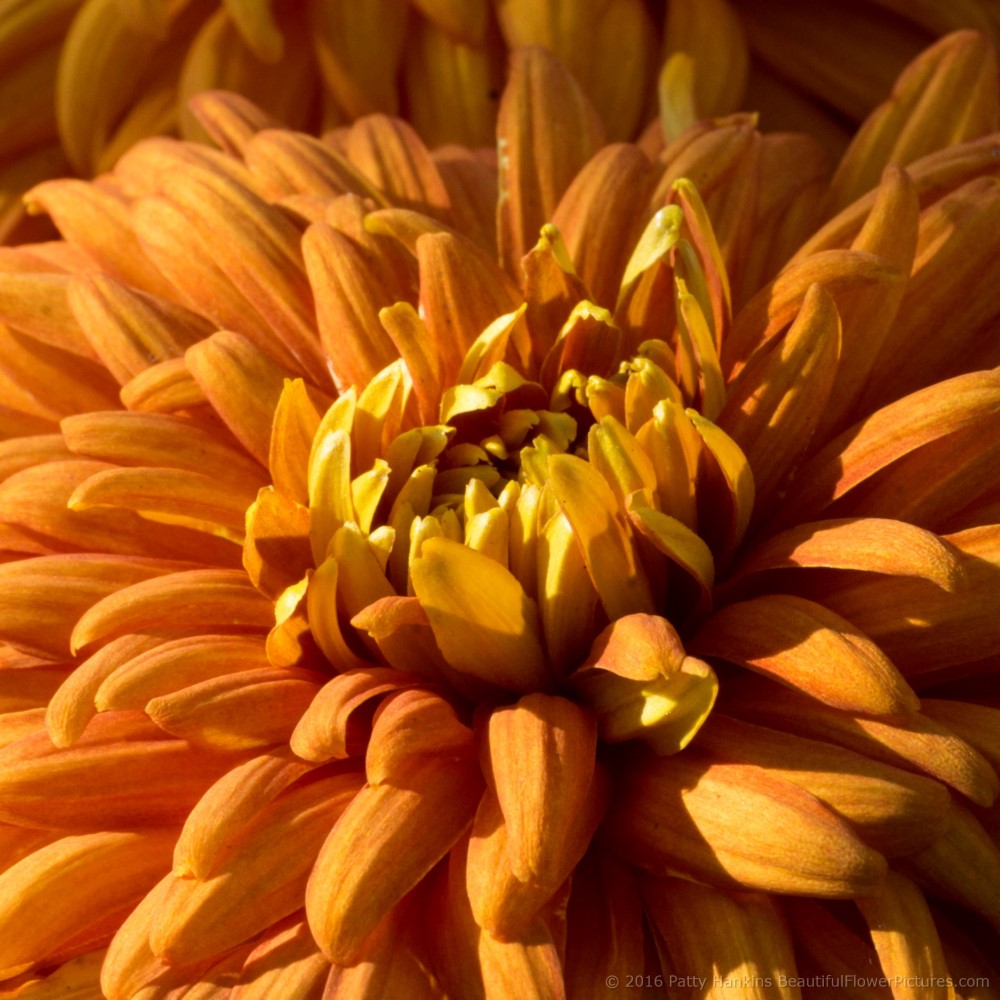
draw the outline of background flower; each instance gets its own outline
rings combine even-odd
[[[186,108],[193,94],[221,88],[244,94],[287,125],[316,134],[374,112],[406,116],[432,148],[442,143],[490,146],[508,50],[538,44],[555,53],[582,83],[612,140],[633,139],[656,115],[657,95],[670,138],[699,118],[751,108],[762,113],[763,127],[806,129],[837,153],[907,63],[936,37],[964,26],[1000,40],[1000,21],[991,2],[897,4],[884,0],[800,4],[790,0],[672,0],[575,0],[571,3],[530,0],[368,0],[283,0],[275,2],[172,0],[6,0],[0,7],[0,128],[0,235],[40,236],[40,226],[24,228],[19,196],[35,182],[70,172],[87,177],[108,169],[129,146],[142,137],[165,133],[203,141],[207,136]]]

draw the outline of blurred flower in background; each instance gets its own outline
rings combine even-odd
[[[137,139],[161,133],[202,140],[206,137],[185,107],[193,94],[221,88],[245,95],[288,126],[316,134],[374,112],[405,116],[432,148],[451,141],[472,147],[491,145],[508,51],[536,44],[548,48],[577,76],[613,141],[632,139],[656,116],[657,96],[670,137],[697,119],[750,108],[761,113],[761,127],[806,129],[837,154],[906,64],[937,37],[964,26],[1000,40],[1000,16],[994,3],[873,0],[803,4],[789,0],[595,0],[298,0],[2,0],[0,18],[0,235],[18,233],[21,194],[37,181],[71,172],[86,178],[108,169]],[[22,232],[18,239],[43,232],[37,225]]]

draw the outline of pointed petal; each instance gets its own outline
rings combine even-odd
[[[840,352],[841,324],[834,300],[818,285],[812,285],[807,292],[795,320],[779,344],[752,356],[737,378],[728,387],[725,406],[716,421],[742,449],[751,467],[758,501],[766,505],[772,493],[790,473],[805,450],[822,417],[834,380]]]
[[[790,516],[793,511],[797,522],[813,517],[830,504],[898,459],[921,447],[972,425],[984,427],[995,425],[1000,403],[1000,376],[993,372],[976,372],[937,383],[890,404],[848,430],[802,466],[778,516]]]
[[[993,47],[984,36],[972,31],[953,32],[920,54],[900,76],[889,98],[870,115],[854,138],[833,179],[828,197],[828,211],[838,211],[874,186],[882,169],[890,163],[905,165],[925,154],[978,137],[996,130],[1000,121],[997,93],[997,58]],[[954,114],[957,99],[961,102],[961,113]]]

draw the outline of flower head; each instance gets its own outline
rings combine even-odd
[[[879,968],[891,979],[977,971],[977,940],[1000,923],[1000,855],[994,839],[998,752],[989,678],[1000,644],[994,607],[998,591],[996,285],[981,279],[998,234],[996,68],[988,46],[967,32],[946,38],[906,71],[890,101],[871,115],[830,179],[823,150],[804,136],[759,133],[750,115],[695,123],[671,141],[652,129],[640,145],[608,144],[600,116],[561,63],[541,49],[518,50],[500,107],[498,155],[424,144],[405,122],[376,114],[323,141],[267,125],[259,111],[231,94],[202,98],[195,111],[222,151],[162,138],[137,145],[98,181],[48,181],[28,196],[62,231],[63,241],[5,250],[0,288],[5,480],[0,488],[4,750],[0,750],[0,975],[26,990],[99,983],[110,1000],[198,988],[213,996],[589,997],[624,975],[787,980]],[[941,124],[955,79],[977,80],[962,120]]]

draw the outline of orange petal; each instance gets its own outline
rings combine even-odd
[[[470,820],[480,794],[482,778],[476,765],[430,757],[420,758],[388,783],[363,788],[352,802],[334,828],[321,849],[307,887],[306,906],[310,927],[319,945],[332,961],[348,965],[360,952],[366,939],[383,917],[451,849]]]
[[[93,603],[76,624],[72,634],[73,648],[79,649],[100,638],[107,638],[152,627],[165,626],[178,630],[195,626],[235,626],[252,629],[264,629],[273,624],[273,606],[252,587],[242,571],[218,570],[192,570],[168,575],[126,587],[120,592]]]
[[[50,701],[46,714],[46,726],[52,743],[59,748],[69,747],[80,737],[89,721],[98,712],[93,701],[97,691],[105,679],[120,666],[130,661],[132,657],[155,647],[163,640],[154,634],[124,636],[110,642],[76,667]]]
[[[958,790],[978,804],[987,806],[993,803],[1000,788],[1000,780],[984,758],[965,742],[943,727],[915,712],[891,722],[854,716],[829,708],[790,692],[768,690],[766,698],[744,697],[737,703],[727,703],[726,710],[749,720],[787,730],[809,738],[833,742],[874,759],[906,769],[925,773]]]
[[[699,734],[697,746],[719,759],[755,765],[780,778],[800,786],[847,820],[865,843],[889,857],[905,855],[922,848],[944,832],[950,820],[950,797],[944,785],[835,745],[737,721],[715,711]]]
[[[983,915],[995,929],[1000,930],[1000,850],[970,811],[956,804],[952,823],[945,834],[929,847],[908,858],[904,869],[934,894],[956,902]]]
[[[627,771],[622,798],[611,821],[616,847],[631,862],[658,874],[681,874],[723,887],[836,898],[873,893],[884,877],[887,868],[883,857],[860,843],[847,824],[803,789],[771,776],[761,768],[732,763],[709,763],[691,750],[670,758],[645,758]]]
[[[169,300],[175,295],[170,282],[144,252],[131,225],[128,201],[114,185],[97,185],[78,180],[48,181],[32,189],[25,197],[31,209],[47,211],[68,242],[82,249],[96,264],[98,269],[125,284]]]
[[[149,521],[132,510],[121,508],[96,508],[87,512],[70,509],[70,502],[78,488],[94,476],[109,471],[129,473],[133,470],[110,470],[106,463],[74,458],[68,461],[43,462],[12,475],[0,485],[0,518],[8,525],[24,528],[36,538],[50,540],[55,547],[82,549],[97,553],[185,559],[191,562],[233,567],[238,566],[239,548],[220,537],[214,538],[186,527],[161,525],[153,532]],[[154,474],[193,475],[175,470],[157,469]]]
[[[80,938],[91,928],[99,934],[106,926],[108,917],[132,906],[168,863],[174,830],[156,830],[142,832],[102,832],[66,837],[40,849],[0,876],[0,925],[3,929],[0,956],[0,973],[5,979],[34,964],[42,964],[45,958],[59,954],[69,939]]]
[[[271,928],[248,956],[237,984],[230,993],[231,1000],[267,1000],[272,997],[303,997],[319,992],[330,969],[329,964],[314,942],[306,922],[298,913]]]
[[[797,567],[807,568],[820,567],[855,570],[897,576],[910,576],[929,581],[948,592],[958,589],[963,581],[962,566],[957,554],[936,535],[905,522],[879,518],[849,518],[812,522],[798,526],[773,536],[752,550],[737,570],[737,577],[778,569]]]
[[[550,220],[561,232],[577,273],[589,291],[593,301],[609,309],[615,307],[621,279],[645,219],[638,213],[651,187],[651,165],[644,155],[634,146],[620,144],[606,147],[595,155],[577,175],[563,195]]]
[[[246,450],[264,466],[268,462],[273,416],[285,381],[291,374],[245,338],[235,333],[221,331],[191,348],[185,353],[185,363],[215,409]]]
[[[997,226],[1000,219],[1000,192],[993,177],[975,180],[948,194],[921,213],[913,271],[895,321],[891,326],[872,369],[870,384],[874,403],[885,403],[959,372],[976,370],[996,364],[989,332],[1000,309],[1000,293],[989,283],[980,281],[980,275],[968,259],[971,252],[996,254],[998,245]],[[892,388],[884,383],[891,373]]]
[[[951,1000],[954,993],[948,982],[950,977],[931,911],[920,890],[904,876],[891,871],[877,895],[858,901],[858,906],[868,925],[884,976],[893,982],[893,1000]]]
[[[645,960],[642,906],[634,870],[605,851],[593,851],[575,868],[568,907],[565,970],[567,996],[586,997],[595,984],[607,982],[610,975],[617,974],[628,968],[643,968]]]
[[[91,697],[99,711],[141,710],[152,699],[219,676],[269,666],[260,637],[199,634],[166,641],[161,637],[127,636],[112,641],[87,661],[89,671],[96,672],[98,662],[105,669],[105,661],[114,663]]]
[[[382,700],[374,715],[371,736],[365,755],[365,770],[369,784],[378,785],[390,780],[403,766],[405,758],[416,755],[457,756],[470,756],[475,750],[472,730],[461,722],[454,708],[439,695],[421,688],[408,688],[390,694]]]
[[[896,715],[919,708],[919,702],[905,680],[874,643],[845,620],[820,605],[791,595],[771,595],[733,604],[718,611],[688,646],[699,655],[717,656],[764,673],[828,705],[864,714]],[[836,677],[830,676],[829,663],[837,663]]]
[[[307,508],[269,486],[261,490],[245,514],[246,536],[243,552],[243,565],[248,577],[257,589],[274,599],[302,579],[312,564],[312,553],[309,543],[309,516]]]
[[[204,880],[176,877],[152,922],[149,942],[154,954],[173,964],[192,963],[229,950],[301,907],[305,884],[316,853],[331,827],[357,793],[362,781],[358,775],[345,774],[329,777],[288,790],[265,808],[241,831],[238,844],[217,873]]]
[[[500,255],[507,274],[516,275],[518,262],[534,244],[542,225],[550,220],[558,201],[577,172],[603,144],[604,131],[596,112],[573,78],[557,59],[540,47],[513,51],[510,75],[499,109],[498,141],[501,152],[500,197],[498,210]]]
[[[68,302],[73,315],[102,362],[121,384],[159,362],[181,356],[185,348],[209,335],[213,329],[203,318],[171,301],[150,296],[129,288],[104,275],[83,275],[73,278],[68,287]]]
[[[5,595],[5,611],[0,636],[4,640],[57,658],[65,655],[71,644],[73,623],[94,604],[122,589],[127,589],[139,582],[174,573],[185,566],[181,563],[136,557],[85,555],[44,556],[0,565],[0,585]]]
[[[175,469],[139,467],[127,469],[108,469],[92,474],[74,490],[68,501],[68,508],[74,512],[106,508],[132,511],[153,521],[158,521],[224,537],[237,542],[242,540],[246,509],[253,496],[231,488],[214,476]]]
[[[245,670],[204,681],[152,699],[146,704],[145,711],[155,724],[166,732],[179,737],[193,745],[222,750],[243,750],[287,742],[296,724],[320,687],[322,676],[303,669],[281,669],[270,666],[257,670]]]
[[[890,163],[905,165],[925,154],[978,137],[996,130],[1000,121],[997,93],[998,72],[996,53],[985,36],[972,31],[952,33],[925,50],[901,74],[888,100],[873,111],[854,138],[832,181],[828,198],[828,211],[838,211],[874,186],[882,169]],[[961,102],[961,115],[952,113],[957,101]]]
[[[812,285],[807,292],[795,320],[779,344],[752,356],[727,391],[726,403],[716,422],[741,448],[751,465],[757,499],[765,506],[773,491],[786,479],[805,450],[822,417],[835,378],[841,343],[841,324],[835,303],[820,285]]]
[[[448,192],[426,147],[411,126],[402,120],[374,114],[354,123],[347,135],[346,152],[349,159],[378,189],[386,193],[394,204],[446,219],[449,207]]]
[[[252,137],[262,130],[275,128],[279,125],[277,121],[246,98],[236,93],[223,91],[206,91],[197,95],[189,101],[189,109],[201,126],[216,144],[226,152],[237,156],[241,155]]]
[[[683,973],[674,978],[689,983],[699,980],[716,983],[710,995],[749,998],[760,989],[758,996],[766,996],[772,985],[797,979],[797,969],[789,930],[775,901],[759,893],[742,893],[738,896],[680,879],[646,878],[639,881],[646,912],[656,932],[656,941],[663,966]],[[794,996],[791,985],[787,993],[778,985],[771,996]]]
[[[77,454],[123,465],[161,466],[203,473],[206,468],[225,469],[231,484],[246,487],[255,491],[266,484],[266,472],[222,434],[212,432],[182,418],[152,413],[92,412],[66,418],[61,427],[68,447]]]
[[[323,79],[339,105],[353,118],[378,112],[395,113],[397,104],[395,79],[404,44],[406,27],[405,7],[401,0],[379,0],[371,5],[335,4],[310,8],[312,37]]]
[[[196,749],[181,740],[169,739],[140,713],[115,713],[96,716],[85,733],[71,748],[55,749],[44,732],[29,736],[0,750],[3,761],[3,805],[0,816],[14,823],[69,830],[131,828],[180,822],[205,789],[232,765],[232,757]]]
[[[773,281],[758,292],[735,317],[732,330],[724,345],[722,365],[729,381],[738,375],[754,351],[765,345],[790,323],[802,307],[807,291],[817,283],[836,300],[844,293],[901,281],[903,277],[890,262],[877,255],[860,251],[836,249],[820,251],[800,261],[789,264]]]
[[[420,277],[420,308],[439,359],[444,385],[450,384],[457,373],[462,358],[482,331],[498,317],[514,311],[521,303],[515,286],[487,254],[469,240],[457,235],[440,233],[423,235],[417,239],[416,248]]]
[[[207,399],[185,365],[183,358],[176,358],[153,366],[136,376],[122,387],[119,397],[129,410],[166,413],[194,409],[206,403]]]
[[[232,768],[207,790],[188,815],[174,848],[173,871],[179,877],[191,877],[203,881],[217,874],[239,844],[242,831],[287,788],[314,768],[313,764],[300,761],[286,748],[255,757]]]
[[[998,589],[997,565],[1000,561],[1000,533],[994,525],[945,536],[944,540],[960,551],[964,580],[955,593],[948,593],[924,580],[872,575],[832,590],[823,597],[827,605],[875,640],[907,676],[928,675],[960,664],[982,660],[995,654],[998,644],[998,621],[995,612]]]
[[[522,881],[535,881],[555,889],[579,858],[568,864],[563,852],[570,841],[570,829],[584,809],[594,778],[597,726],[592,714],[561,697],[533,693],[519,700],[515,705],[492,712],[487,728],[492,774],[508,833],[507,853],[514,876]]]
[[[302,242],[305,265],[315,297],[320,339],[331,359],[338,385],[344,390],[353,385],[362,387],[379,371],[394,360],[397,355],[392,342],[379,326],[379,311],[408,296],[395,275],[380,256],[372,257],[346,235],[323,222],[309,226]]]
[[[779,514],[787,516],[793,512],[797,522],[813,517],[827,506],[895,461],[921,447],[967,427],[992,425],[1000,408],[1000,376],[993,372],[975,372],[937,383],[890,404],[848,430],[801,467]]]
[[[364,752],[370,735],[371,717],[361,712],[357,717],[351,718],[369,699],[380,698],[389,692],[411,688],[422,683],[422,678],[389,668],[377,667],[366,667],[342,673],[327,683],[315,697],[297,725],[290,741],[291,749],[301,758],[314,762],[359,755]]]

